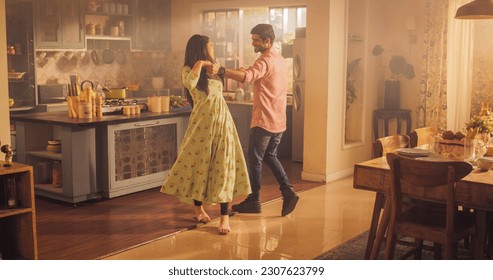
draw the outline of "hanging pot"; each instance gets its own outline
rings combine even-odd
[[[116,62],[121,65],[124,65],[126,62],[126,57],[124,52],[120,49],[116,52],[115,56]]]

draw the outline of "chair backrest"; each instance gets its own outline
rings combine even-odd
[[[454,217],[457,207],[455,200],[455,183],[467,175],[472,171],[472,167],[469,163],[462,161],[428,161],[404,157],[394,153],[388,153],[386,156],[391,172],[391,202],[392,208],[391,215],[399,215],[402,209],[402,201],[404,196],[419,200],[445,202],[447,211],[446,226],[447,230],[453,230],[454,226]]]
[[[435,126],[428,126],[430,127],[425,127],[417,128],[409,135],[410,137],[410,147],[415,148],[413,147],[421,146],[427,144],[429,144],[429,140],[430,136],[434,136],[438,134],[439,132],[439,128]]]
[[[399,148],[405,148],[409,147],[410,140],[408,135],[395,134],[397,135],[393,135],[377,139],[373,146],[373,153],[372,157],[375,158],[385,156],[387,153],[392,152]]]

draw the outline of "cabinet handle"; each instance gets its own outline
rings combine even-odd
[[[159,121],[152,121],[154,122],[150,122],[140,123],[134,124],[134,126],[139,127],[150,126],[159,124]]]

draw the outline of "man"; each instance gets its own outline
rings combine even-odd
[[[281,215],[285,216],[293,211],[299,199],[293,188],[281,163],[277,157],[277,149],[286,128],[286,118],[287,86],[288,73],[286,64],[283,57],[272,48],[275,37],[274,30],[270,24],[259,24],[251,30],[252,47],[253,45],[255,53],[262,53],[252,66],[246,69],[227,69],[223,67],[213,66],[213,73],[244,83],[253,83],[253,103],[248,152],[248,166],[252,192],[243,202],[232,206],[232,210],[241,213],[261,213],[260,194],[263,161],[269,166],[278,181],[283,198],[283,203]]]

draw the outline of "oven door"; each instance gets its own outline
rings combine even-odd
[[[178,150],[181,144],[182,138],[182,118],[168,118],[162,119],[112,125],[108,126],[107,132],[108,146],[108,186],[103,192],[109,198],[130,193],[160,186],[163,182],[176,159]]]

